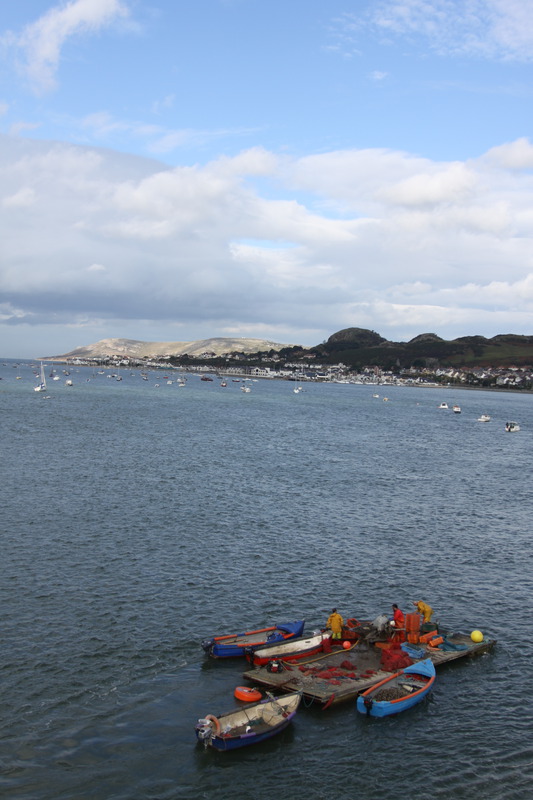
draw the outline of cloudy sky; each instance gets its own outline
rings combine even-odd
[[[429,331],[448,339],[468,334],[533,333],[533,0],[112,0],[23,0],[0,8],[0,357],[53,355],[112,336],[154,341],[185,341],[216,336],[245,336],[313,346],[346,326],[369,328],[400,342]]]

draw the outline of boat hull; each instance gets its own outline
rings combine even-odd
[[[390,676],[364,692],[357,699],[357,710],[365,715],[375,717],[383,717],[397,714],[410,708],[422,701],[432,688],[435,681],[435,667],[429,658],[405,669]],[[404,696],[390,700],[378,700],[386,691],[407,685],[412,686],[412,691]],[[417,683],[409,680],[413,678],[422,681],[417,689]]]
[[[210,716],[197,722],[196,729],[197,740],[205,745],[220,751],[226,751],[233,750],[259,743],[280,733],[290,724],[298,709],[301,699],[301,692],[295,692],[280,698],[270,698],[248,706],[244,709],[238,709],[216,717]]]
[[[293,712],[281,723],[274,728],[261,734],[256,734],[252,732],[243,734],[235,738],[225,738],[221,736],[214,736],[210,742],[210,746],[219,751],[227,751],[237,749],[259,743],[273,737],[284,730],[291,722],[296,712]]]
[[[330,639],[330,633],[322,633],[309,637],[299,637],[275,644],[270,644],[262,645],[257,648],[246,649],[245,655],[248,661],[254,666],[260,667],[266,665],[273,659],[282,660],[288,662],[294,662],[323,651],[325,641]]]
[[[245,655],[247,650],[252,651],[265,644],[272,644],[285,641],[302,635],[305,623],[305,619],[293,622],[283,623],[265,628],[234,634],[213,637],[202,642],[202,647],[207,654],[214,658],[224,658],[241,657]]]

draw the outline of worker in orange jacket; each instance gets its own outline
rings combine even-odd
[[[397,604],[393,604],[392,607],[393,613],[393,617],[392,621],[396,628],[405,628],[405,617],[403,613],[399,608]]]

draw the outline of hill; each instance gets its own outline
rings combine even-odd
[[[186,342],[147,342],[136,340],[120,338],[104,339],[92,344],[78,347],[66,354],[43,357],[43,360],[84,359],[94,359],[116,357],[139,359],[145,358],[181,356],[198,357],[210,354],[217,356],[224,356],[233,353],[243,353],[248,354],[273,350],[278,351],[291,345],[277,343],[268,340],[245,338],[227,338],[219,337]]]
[[[312,359],[327,365],[342,362],[349,368],[358,370],[372,365],[385,370],[411,369],[432,369],[450,367],[529,367],[533,365],[533,336],[502,334],[489,338],[474,336],[461,337],[453,340],[445,340],[433,333],[423,333],[406,342],[389,341],[372,330],[357,328],[347,328],[332,334],[327,341],[314,347],[282,344],[267,340],[242,338],[211,338],[186,342],[147,342],[123,338],[104,339],[93,344],[79,347],[63,355],[43,357],[43,360],[126,358],[180,358],[187,356],[189,360],[229,357],[233,354],[244,355],[249,363],[260,354],[277,354],[280,361],[294,362]]]
[[[353,368],[359,368],[374,365],[383,369],[452,367],[490,367],[533,366],[533,337],[513,334],[498,335],[491,338],[480,336],[461,337],[453,340],[444,340],[432,332],[421,334],[406,343],[388,341],[372,331],[358,328],[348,328],[334,334],[324,343],[309,350],[324,363],[336,363],[340,361]]]

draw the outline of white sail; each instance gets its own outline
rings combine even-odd
[[[33,389],[37,392],[42,392],[46,391],[47,388],[45,375],[43,363],[41,361],[40,372],[40,383]]]

